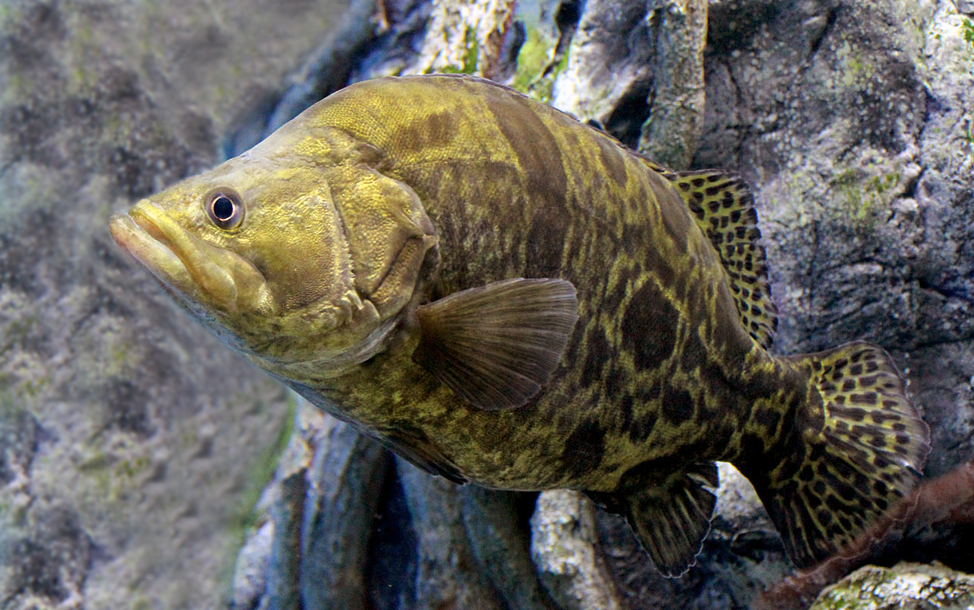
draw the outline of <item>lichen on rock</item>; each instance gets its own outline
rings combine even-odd
[[[961,610],[974,606],[974,576],[956,572],[938,564],[928,565],[903,562],[889,568],[866,566],[854,572],[822,593],[809,610],[924,610],[935,607],[945,609]]]

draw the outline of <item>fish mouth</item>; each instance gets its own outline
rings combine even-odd
[[[249,261],[226,249],[206,243],[185,229],[168,214],[145,199],[136,205],[126,214],[116,214],[109,220],[109,229],[114,240],[168,289],[190,302],[224,311],[235,311],[246,305],[256,307],[265,303],[269,297],[265,278]]]

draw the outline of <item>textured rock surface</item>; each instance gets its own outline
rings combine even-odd
[[[0,604],[4,608],[213,608],[223,592],[250,508],[270,470],[270,451],[287,416],[289,400],[279,386],[263,378],[193,324],[112,245],[105,226],[110,212],[216,161],[217,136],[235,113],[279,89],[281,78],[317,43],[340,5],[333,1],[168,2],[66,1],[11,1],[0,4],[0,443]]]
[[[612,0],[586,2],[568,51],[564,69],[554,82],[551,103],[585,120],[595,119],[628,145],[645,152],[658,162],[676,169],[685,169],[690,164],[704,118],[703,52],[706,39],[707,4],[705,0],[682,0],[620,3]]]
[[[852,608],[864,610],[925,610],[931,608],[940,608],[946,610],[963,610],[974,607],[974,577],[948,569],[940,565],[925,565],[909,563],[901,563],[891,568],[880,568],[869,566],[859,569],[835,585],[824,591],[809,610],[829,610],[841,608]]]
[[[596,522],[596,507],[580,493],[568,490],[551,490],[540,494],[531,523],[531,539],[533,560],[542,580],[560,607],[566,610],[584,610],[590,608],[617,610],[623,607],[622,594],[615,585],[602,553]]]
[[[933,429],[933,450],[928,471],[937,475],[972,456],[971,359],[972,316],[971,217],[974,206],[972,147],[968,133],[974,102],[969,93],[974,75],[974,46],[962,36],[963,20],[950,2],[903,3],[882,1],[849,3],[821,2],[722,4],[711,7],[711,43],[707,56],[707,124],[695,164],[736,168],[755,186],[781,320],[777,349],[782,352],[812,351],[860,337],[882,344],[910,371],[911,388]],[[749,6],[767,20],[756,24],[733,18]]]

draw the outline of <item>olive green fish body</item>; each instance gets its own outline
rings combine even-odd
[[[912,486],[927,451],[927,432],[887,354],[862,342],[818,354],[776,359],[767,353],[776,320],[750,195],[741,180],[716,172],[672,173],[633,153],[599,130],[496,84],[467,77],[431,76],[376,80],[349,87],[318,103],[249,152],[206,174],[182,182],[112,221],[112,235],[196,316],[246,356],[322,408],[351,423],[432,474],[504,489],[576,488],[627,518],[654,562],[666,574],[678,574],[691,564],[709,527],[717,481],[715,460],[733,461],[754,484],[797,563],[808,565],[848,545]]]
[[[578,291],[579,321],[569,341],[565,359],[539,399],[519,410],[486,411],[467,405],[410,360],[414,344],[405,344],[401,352],[380,356],[363,371],[351,372],[338,389],[321,388],[355,420],[382,431],[414,426],[466,476],[485,485],[518,489],[571,488],[612,491],[629,469],[654,460],[671,471],[697,460],[733,458],[756,397],[740,391],[751,384],[749,370],[770,361],[741,327],[716,254],[671,185],[611,139],[561,113],[485,83],[457,78],[431,90],[423,81],[378,81],[334,97],[315,111],[326,122],[375,147],[382,154],[381,171],[414,189],[437,230],[439,262],[436,275],[422,287],[422,301],[432,301],[455,292],[510,277],[557,277],[571,281]],[[787,377],[780,367],[761,368],[766,392],[777,393]],[[790,386],[804,389],[804,378],[792,371]]]

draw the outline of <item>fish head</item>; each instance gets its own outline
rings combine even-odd
[[[279,376],[295,378],[288,367],[300,366],[337,371],[368,358],[388,332],[398,308],[386,308],[381,312],[363,291],[362,280],[356,281],[355,269],[366,263],[354,258],[372,257],[375,275],[387,274],[396,257],[376,252],[389,236],[372,234],[371,248],[354,247],[328,177],[353,154],[362,155],[361,148],[333,137],[335,133],[285,127],[252,150],[196,177],[192,177],[136,204],[125,214],[114,215],[109,224],[112,237],[187,311],[234,348]],[[399,308],[411,298],[412,286],[402,288],[407,294],[396,302]]]

